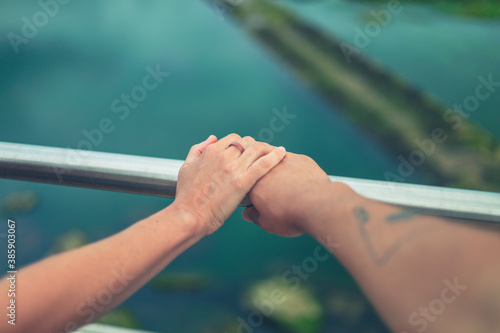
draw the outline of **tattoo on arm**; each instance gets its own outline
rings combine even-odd
[[[381,265],[380,259],[376,252],[374,248],[370,237],[365,227],[368,222],[370,222],[370,217],[367,211],[362,207],[355,207],[353,211],[356,220],[363,240],[372,259],[377,265]]]
[[[417,215],[415,212],[409,209],[402,209],[396,213],[392,214],[387,217],[386,221],[390,223],[401,222],[405,222],[411,219]]]
[[[367,211],[362,207],[355,207],[354,210],[354,214],[356,218],[361,227],[361,223],[363,225],[369,222],[370,218],[370,217]]]
[[[416,235],[421,233],[421,231],[409,233],[397,240],[383,253],[378,253],[375,248],[372,238],[366,228],[367,225],[371,220],[370,214],[362,207],[355,207],[353,211],[356,220],[362,237],[371,258],[377,266],[384,266],[401,247],[408,241],[416,236]],[[417,215],[410,210],[402,210],[394,214],[389,215],[386,219],[385,222],[390,225],[395,223],[412,221],[412,218]]]

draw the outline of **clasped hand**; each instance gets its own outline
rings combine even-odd
[[[242,138],[236,134],[231,134],[219,140],[213,134],[205,141],[192,147],[179,173],[176,198],[174,203],[183,213],[192,216],[203,234],[210,234],[217,230],[234,211],[246,194],[250,195],[253,205],[243,211],[243,219],[256,223],[264,230],[285,236],[296,236],[305,232],[300,224],[303,220],[301,215],[305,210],[300,208],[307,203],[297,193],[303,183],[322,185],[331,183],[325,172],[309,157],[285,152],[284,147],[275,147],[263,142],[259,142],[248,136]],[[234,142],[240,143],[235,145],[230,144]]]

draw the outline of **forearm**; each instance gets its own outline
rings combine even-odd
[[[486,320],[484,310],[500,312],[498,280],[500,280],[499,267],[500,239],[498,233],[431,216],[419,216],[395,207],[364,198],[338,184],[334,184],[321,191],[321,197],[316,198],[317,205],[310,212],[307,224],[308,232],[329,248],[354,276],[378,310],[395,332],[405,330],[412,332],[425,330],[429,332],[460,331],[490,332],[500,327],[498,322]],[[335,204],[330,203],[331,198],[337,198]],[[339,191],[345,191],[340,197]]]
[[[2,332],[70,332],[78,326],[91,322],[122,302],[143,285],[182,252],[202,237],[195,224],[187,214],[182,214],[172,206],[137,223],[127,229],[106,239],[69,252],[54,256],[25,268],[18,273],[19,289],[16,299],[19,317],[15,327],[8,325],[3,320],[0,326]],[[6,290],[6,284],[4,279],[1,290]]]

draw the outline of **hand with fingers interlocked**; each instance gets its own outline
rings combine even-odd
[[[259,142],[248,136],[242,138],[236,134],[231,134],[219,140],[212,134],[207,140],[192,147],[179,173],[176,198],[173,205],[179,208],[185,214],[192,215],[206,235],[217,230],[232,213],[257,181],[277,165],[287,155],[283,147],[275,147],[263,142]]]

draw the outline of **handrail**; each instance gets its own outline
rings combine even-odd
[[[127,328],[116,326],[96,323],[92,323],[92,324],[87,325],[80,328],[76,331],[73,333],[153,333],[153,332],[141,330]]]
[[[177,183],[177,175],[183,161],[177,160],[88,151],[0,142],[0,178],[12,179],[115,191],[166,197],[174,197]],[[375,200],[411,208],[418,212],[448,217],[500,223],[500,193],[487,192],[390,182],[331,176],[330,180],[345,182],[360,194]],[[247,196],[240,205],[245,206],[252,204]]]

